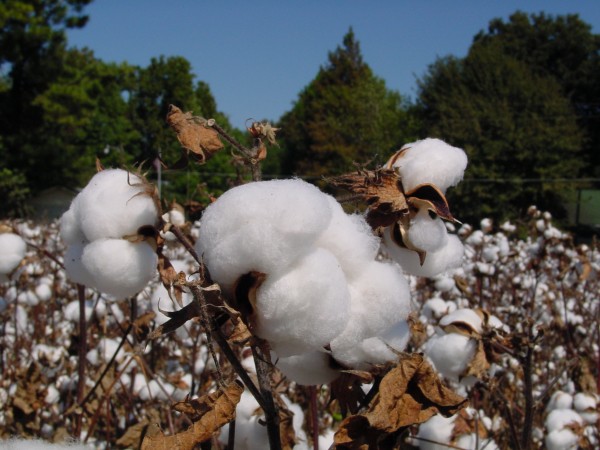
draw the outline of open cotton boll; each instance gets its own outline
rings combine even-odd
[[[0,236],[0,273],[5,274],[12,272],[19,264],[25,256],[26,248],[26,243],[19,235],[12,233],[2,233]]]
[[[72,444],[67,443],[59,444],[40,440],[15,438],[3,441],[0,441],[0,450],[89,450],[89,446],[74,443]]]
[[[551,411],[555,409],[571,409],[573,405],[573,396],[565,392],[559,390],[553,393],[547,406],[546,410]]]
[[[468,308],[460,308],[448,314],[441,318],[439,325],[443,328],[451,324],[456,323],[462,323],[467,325],[474,331],[478,333],[482,333],[482,318],[475,310]]]
[[[151,246],[144,242],[133,243],[122,239],[100,239],[85,246],[81,259],[82,263],[88,272],[93,275],[94,287],[103,292],[119,298],[129,297],[139,292],[155,277],[158,258]]]
[[[336,352],[343,354],[366,339],[377,336],[386,331],[393,325],[407,318],[410,312],[410,288],[399,267],[394,264],[373,261],[365,265],[362,274],[349,285],[351,298],[350,316],[346,326],[341,334],[331,341],[331,348],[333,355],[337,360]]]
[[[391,227],[387,227],[384,232],[383,239],[384,246],[390,257],[396,261],[406,273],[413,275],[425,277],[432,277],[459,266],[461,262],[464,251],[464,247],[456,235],[449,235],[445,246],[434,252],[427,252],[423,266],[421,266],[418,254],[414,251],[398,246],[391,237]]]
[[[86,286],[93,287],[94,285],[94,279],[92,275],[82,263],[82,256],[84,251],[85,245],[84,243],[73,243],[67,247],[64,256],[64,264],[67,276],[72,282],[81,284]]]
[[[337,346],[334,355],[337,361],[348,367],[361,370],[368,370],[371,365],[384,364],[398,359],[398,354],[395,352],[400,352],[404,350],[410,338],[410,329],[408,323],[403,320],[390,328],[379,336],[366,339],[359,343],[358,345],[341,347]]]
[[[467,156],[463,150],[449,145],[441,140],[432,137],[402,146],[404,150],[401,156],[397,158],[393,164],[400,174],[405,192],[412,190],[421,184],[434,184],[441,190],[445,192],[447,188],[455,185],[462,180],[467,164]]]
[[[256,335],[268,340],[278,355],[283,357],[321,349],[343,330],[348,320],[350,308],[350,297],[345,276],[337,260],[329,251],[317,248],[289,269],[281,273],[270,273],[257,291],[254,318]]]
[[[374,260],[380,247],[380,240],[373,233],[371,228],[367,223],[364,216],[356,214],[346,214],[341,205],[331,196],[326,196],[332,212],[332,216],[329,225],[316,242],[316,246],[326,249],[333,253],[340,263],[345,274],[348,279],[356,277],[362,270],[365,261]]]
[[[60,217],[60,237],[65,244],[70,245],[78,243],[87,242],[87,240],[81,228],[79,220],[75,213],[76,205],[78,201],[78,196],[73,201],[70,208]]]
[[[425,353],[439,373],[445,377],[452,380],[458,380],[465,370],[475,354],[477,346],[476,342],[468,337],[457,333],[447,333],[449,334],[435,335],[430,338],[425,347]]]
[[[314,351],[307,353],[277,358],[275,354],[272,360],[276,362],[276,365],[287,378],[301,385],[320,385],[329,383],[336,379],[341,373],[331,367],[331,360],[329,355],[323,351]]]
[[[551,431],[546,435],[544,440],[545,444],[547,450],[574,450],[578,448],[579,436],[571,430],[567,428],[568,429],[563,429]]]
[[[595,397],[591,394],[581,392],[576,394],[573,398],[573,405],[575,409],[585,421],[589,424],[593,424],[597,422],[598,418],[597,405],[597,401]]]
[[[92,241],[104,238],[120,238],[124,236],[136,234],[138,229],[143,226],[155,226],[158,222],[158,209],[152,197],[148,194],[145,182],[138,176],[121,169],[108,169],[97,173],[75,199],[73,205],[75,215],[87,240]]]
[[[454,428],[454,423],[458,415],[447,417],[437,414],[419,425],[418,438],[417,442],[420,450],[447,450],[448,446],[444,444],[449,444],[453,434]]]
[[[571,409],[555,409],[550,412],[546,418],[545,423],[546,427],[548,431],[560,430],[561,429],[566,428],[571,425],[583,425],[583,420],[578,413]]]
[[[219,283],[225,292],[229,293],[238,277],[252,271],[270,273],[290,265],[309,251],[318,237],[327,227],[331,218],[331,210],[327,196],[311,185],[300,180],[272,180],[268,181],[251,183],[233,188],[226,192],[216,201],[207,207],[200,222],[200,236],[196,243],[196,250],[203,258],[214,280]]]
[[[431,217],[429,209],[425,207],[421,207],[416,215],[411,219],[409,228],[407,234],[407,239],[414,247],[427,252],[434,252],[441,248],[447,243],[448,235],[444,222],[437,216]]]

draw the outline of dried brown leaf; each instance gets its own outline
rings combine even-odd
[[[461,376],[462,377],[473,376],[480,379],[484,377],[490,367],[490,364],[487,357],[483,341],[478,339],[477,344],[477,349],[475,354],[465,370]]]
[[[361,170],[356,173],[342,175],[329,180],[333,185],[347,190],[362,198],[369,206],[367,214],[367,221],[373,229],[390,226],[398,221],[402,217],[408,214],[408,205],[403,191],[401,182],[396,172],[384,169],[376,170]]]
[[[142,438],[145,434],[146,429],[149,424],[147,420],[144,420],[129,427],[126,431],[116,442],[119,447],[124,448],[139,448]]]
[[[240,382],[235,381],[224,388],[195,400],[188,402],[196,420],[193,425],[184,431],[170,436],[165,436],[162,432],[154,436],[147,436],[142,443],[141,450],[193,450],[199,444],[209,439],[218,432],[221,427],[235,418],[236,407],[241,397],[244,387]]]
[[[160,250],[158,253],[158,269],[161,281],[167,292],[172,292],[179,306],[183,306],[183,288],[179,282],[180,278],[179,273],[175,270],[170,261]]]
[[[213,155],[217,151],[224,147],[217,132],[206,124],[206,120],[198,117],[192,116],[191,112],[184,112],[175,105],[170,105],[166,120],[173,130],[177,133],[177,137],[182,147],[194,154],[199,163],[203,163]]]
[[[334,438],[334,449],[383,449],[400,432],[408,426],[421,423],[438,413],[448,417],[464,407],[466,400],[444,386],[433,369],[424,359],[422,355],[413,354],[401,359],[398,364],[385,375],[381,382],[380,388],[367,412],[346,418],[342,423]]]

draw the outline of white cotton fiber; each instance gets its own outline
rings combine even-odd
[[[550,431],[558,430],[569,427],[571,425],[583,425],[583,420],[578,413],[571,409],[555,409],[550,412],[546,418],[545,423],[547,430]]]
[[[421,207],[416,215],[411,219],[407,235],[407,239],[414,247],[427,252],[434,252],[442,248],[447,243],[448,235],[444,222],[437,216],[431,218],[429,209],[425,207]]]
[[[482,318],[475,310],[468,308],[461,308],[453,311],[441,318],[439,325],[443,328],[451,324],[456,323],[463,323],[467,325],[474,331],[481,333],[482,331]]]
[[[459,266],[461,262],[464,251],[464,247],[456,235],[448,235],[448,239],[445,246],[434,252],[428,252],[423,265],[421,266],[418,254],[414,251],[398,246],[391,237],[391,226],[384,231],[383,242],[386,250],[391,258],[398,262],[406,273],[413,275],[425,277],[432,277]]]
[[[102,292],[121,298],[129,297],[141,291],[156,274],[156,266],[159,259],[151,246],[144,242],[133,243],[122,239],[100,239],[85,246],[81,259],[83,265],[88,272],[93,275],[93,286]]]
[[[63,257],[65,269],[68,277],[72,282],[81,284],[90,287],[94,286],[94,279],[92,275],[82,263],[81,261],[85,245],[81,243],[73,243],[68,246]]]
[[[392,326],[385,332],[378,336],[366,339],[354,346],[336,347],[335,357],[338,362],[348,367],[361,370],[369,370],[371,365],[382,364],[397,360],[398,356],[397,352],[402,352],[406,347],[410,338],[410,329],[408,323],[403,320]]]
[[[276,272],[269,274],[257,291],[255,318],[255,330],[257,335],[270,341],[272,347],[279,356],[288,356],[321,349],[343,330],[348,320],[350,308],[350,298],[345,277],[337,260],[329,251],[322,249],[315,249],[292,267],[280,274]]]
[[[334,370],[331,366],[331,360],[329,355],[323,351],[315,351],[287,357],[272,358],[276,365],[286,377],[299,384],[306,385],[318,385],[330,383],[340,375],[340,371]]]
[[[545,437],[545,445],[547,450],[574,450],[578,448],[579,436],[569,429],[562,429],[549,432]]]
[[[40,440],[33,440],[15,438],[10,440],[0,441],[0,450],[89,450],[88,446],[81,444],[67,444],[69,443],[58,444]]]
[[[425,347],[425,353],[429,358],[438,372],[446,378],[454,380],[458,380],[465,370],[472,359],[475,353],[477,345],[475,341],[466,336],[455,333],[449,333],[447,334],[435,335],[430,338]]]
[[[400,270],[395,264],[373,261],[364,267],[362,275],[350,283],[351,304],[350,317],[347,324],[342,333],[331,342],[331,348],[334,358],[337,358],[336,353],[343,354],[366,339],[380,335],[385,332],[393,325],[407,318],[410,312],[410,290],[407,282]]]
[[[91,241],[103,238],[121,238],[128,235],[136,234],[138,229],[142,226],[148,225],[155,226],[158,221],[158,210],[152,198],[145,191],[142,180],[137,176],[121,169],[108,169],[97,173],[79,194],[72,205],[74,213],[87,240]]]
[[[457,417],[457,415],[452,416],[447,418],[439,414],[433,416],[428,420],[420,424],[417,437],[424,440],[417,440],[418,445],[420,450],[447,450],[448,446],[444,444],[449,444],[453,434],[454,428],[454,423]]]
[[[275,180],[251,183],[233,188],[226,192],[216,201],[207,207],[200,222],[200,236],[196,244],[196,250],[203,258],[214,280],[220,284],[225,291],[231,289],[235,280],[240,276],[253,270],[266,273],[281,269],[285,266],[293,263],[310,249],[318,237],[327,227],[331,218],[331,210],[327,197],[315,187],[303,181],[295,180]]]
[[[348,280],[356,277],[361,271],[366,262],[374,260],[379,249],[380,241],[373,233],[371,228],[367,223],[364,216],[356,214],[346,214],[340,204],[332,196],[326,196],[329,202],[332,213],[331,220],[328,227],[320,236],[316,245],[326,249],[333,253],[340,263]]]
[[[402,154],[393,164],[393,168],[397,169],[401,177],[405,192],[409,192],[421,184],[434,184],[445,193],[447,188],[455,185],[462,180],[467,164],[467,156],[463,150],[449,145],[438,139],[428,138],[404,145]]]
[[[60,220],[60,234],[61,238],[65,244],[70,245],[85,242],[87,242],[82,230],[78,219],[75,213],[76,208],[74,205],[79,201],[77,196],[73,201],[69,210],[66,211],[62,216]]]
[[[0,236],[0,274],[8,274],[17,267],[25,255],[26,249],[26,243],[19,235],[12,233],[2,233]]]

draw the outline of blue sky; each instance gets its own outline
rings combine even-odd
[[[291,109],[300,92],[315,76],[320,66],[326,64],[328,53],[341,44],[343,37],[351,26],[360,44],[364,59],[379,77],[385,80],[388,87],[412,99],[416,94],[416,78],[424,74],[428,65],[438,57],[449,55],[464,56],[477,32],[487,28],[489,20],[495,17],[505,18],[518,9],[527,12],[545,12],[553,15],[575,13],[592,26],[593,32],[600,33],[600,3],[595,0],[537,0],[533,1],[497,0],[436,0],[388,1],[330,0],[281,1],[259,0],[248,1],[220,0],[96,0],[85,9],[91,18],[84,29],[69,31],[69,44],[79,47],[89,47],[102,60],[148,66],[151,57],[179,55],[190,61],[197,79],[208,83],[216,99],[218,108],[229,116],[233,126],[242,128],[247,118],[276,120],[285,112]]]

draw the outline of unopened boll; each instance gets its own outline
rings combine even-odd
[[[423,184],[433,184],[444,192],[450,187],[455,185],[462,180],[467,163],[467,157],[463,150],[449,145],[438,139],[429,138],[404,145],[399,156],[394,156],[387,164],[398,171],[401,177],[404,191],[408,192]]]

